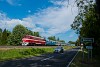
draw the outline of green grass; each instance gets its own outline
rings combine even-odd
[[[5,50],[7,49],[1,50],[0,51],[0,61],[11,60],[11,59],[24,58],[34,56],[38,56],[42,54],[51,53],[53,53],[55,47],[50,47],[48,48],[26,48],[20,49],[16,48],[10,49]],[[67,46],[63,46],[65,50],[67,50],[75,47]]]
[[[63,46],[64,49],[67,50],[77,47],[75,46]]]
[[[23,58],[33,56],[37,56],[41,54],[48,53],[49,53],[53,52],[53,48],[29,48],[27,49],[14,49],[4,50],[0,50],[0,61],[9,60],[10,59]]]
[[[76,57],[72,63],[71,63],[70,67],[100,67],[100,58],[98,57],[93,57],[92,59],[88,59],[88,53],[85,49],[84,55],[84,59],[83,60],[83,55],[82,51],[79,51],[78,55]]]

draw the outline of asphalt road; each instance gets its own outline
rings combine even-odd
[[[67,66],[72,59],[75,55],[77,52],[79,48],[75,48],[70,50],[64,51],[64,53],[56,53],[43,55],[34,57],[21,59],[11,60],[3,62],[0,62],[0,67],[67,67]]]

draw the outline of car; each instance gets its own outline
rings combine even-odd
[[[61,46],[59,46],[54,49],[54,53],[63,53],[64,52],[64,48]]]

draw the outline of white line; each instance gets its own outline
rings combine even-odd
[[[78,51],[73,58],[66,67],[69,67],[72,62],[78,53],[80,49]]]
[[[48,60],[54,57],[55,56],[51,56],[51,57],[43,59],[40,61]]]

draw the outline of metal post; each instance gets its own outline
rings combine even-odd
[[[88,60],[89,58],[90,54],[89,56],[90,52],[89,54],[89,48],[88,51]]]
[[[84,58],[84,46],[83,48],[83,60]]]
[[[92,58],[92,48],[91,50],[91,60]]]
[[[92,58],[92,48],[91,50],[91,60]],[[92,43],[91,41],[91,45],[92,47]]]

